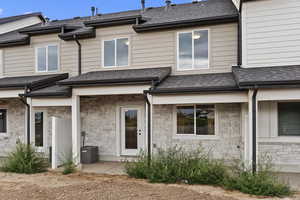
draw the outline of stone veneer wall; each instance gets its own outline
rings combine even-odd
[[[101,96],[90,98],[81,98],[81,115],[82,125],[81,123],[82,131],[86,131],[86,145],[99,146],[100,158],[105,160],[110,159],[116,159],[117,151],[116,142],[117,138],[116,127],[116,117],[117,105],[123,106],[138,105],[145,105],[144,97],[141,95],[118,95],[114,96]]]
[[[176,137],[174,127],[175,129],[174,109],[174,105],[160,105],[154,106],[153,111],[153,140],[154,150],[161,148],[165,149],[169,147],[177,146],[181,146],[189,150],[198,148],[200,146],[211,153],[213,157],[220,159],[225,159],[229,160],[241,158],[243,149],[243,139],[241,131],[241,104],[217,104],[216,106],[218,121],[217,125],[218,127],[218,139],[212,140],[198,139],[180,138]]]
[[[271,158],[272,162],[276,166],[278,170],[286,172],[295,172],[299,173],[300,171],[300,144],[298,143],[274,142],[259,142],[258,148],[259,154],[260,159],[264,159],[267,157]]]
[[[0,133],[0,156],[6,156],[8,152],[11,152],[15,147],[16,143],[18,139],[22,141],[23,142],[25,142],[25,111],[25,107],[23,103],[20,100],[16,99],[10,99],[8,100],[1,100],[0,103],[0,108],[4,108],[7,109],[7,133]]]

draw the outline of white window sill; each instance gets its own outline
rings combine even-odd
[[[179,139],[194,140],[219,140],[220,138],[218,136],[214,135],[189,135],[177,134],[173,136],[173,139]]]
[[[277,136],[279,137],[267,138],[258,138],[258,143],[299,143],[300,145],[300,136]]]

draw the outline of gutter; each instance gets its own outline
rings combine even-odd
[[[147,91],[144,91],[144,97],[146,101],[148,113],[147,118],[148,118],[147,125],[147,142],[148,140],[147,147],[147,154],[148,166],[150,166],[151,162],[151,155],[152,157],[151,152],[152,151],[151,144],[151,104],[149,100],[147,95]]]
[[[84,22],[84,23],[86,26],[99,27],[114,26],[119,25],[136,24],[142,19],[142,16],[140,15],[134,15],[132,16],[131,16],[115,18],[106,19],[92,20]]]
[[[119,85],[138,84],[148,84],[153,82],[153,80],[158,80],[158,78],[156,77],[148,78],[148,77],[146,78],[130,78],[118,80],[117,79],[105,80],[98,80],[80,81],[66,81],[58,82],[59,85],[71,86],[75,86],[79,87],[81,86],[85,86],[110,85]]]
[[[196,93],[197,95],[200,91],[202,93],[219,92],[237,92],[244,91],[244,89],[237,88],[235,87],[221,88],[217,87],[213,88],[214,87],[208,88],[196,88],[190,87],[192,88],[184,88],[176,89],[178,88],[164,89],[157,89],[149,91],[149,93],[154,94],[183,94],[187,93],[191,94]]]
[[[253,174],[256,173],[257,169],[257,158],[256,160],[257,155],[256,151],[257,147],[256,143],[257,139],[257,130],[256,125],[257,120],[256,116],[257,110],[257,94],[258,90],[259,89],[255,88],[252,97],[252,133],[252,146],[253,144],[252,153],[252,170]]]
[[[82,57],[82,53],[80,52],[82,52],[82,48],[81,44],[78,39],[76,35],[73,36],[73,37],[78,46],[78,75],[81,75],[82,71],[82,60],[81,62],[82,58],[80,57]]]
[[[242,12],[243,0],[240,0],[239,12],[238,29],[238,50],[237,65],[240,66],[242,65]]]
[[[27,98],[23,96],[20,95],[20,101],[26,106],[27,112],[27,123],[26,121],[27,125],[27,145],[30,145],[31,142],[30,141],[31,135],[30,130],[31,132],[30,125],[31,125],[30,122],[30,106],[27,102]],[[26,85],[24,93],[26,94],[29,88]]]
[[[234,15],[230,15],[215,17],[211,17],[200,19],[186,20],[171,22],[162,23],[148,24],[142,25],[144,24],[138,25],[134,25],[133,28],[137,33],[142,32],[160,30],[168,29],[173,28],[180,28],[193,26],[204,25],[212,25],[217,24],[230,23],[237,22],[238,20],[239,15],[237,14],[232,14]]]

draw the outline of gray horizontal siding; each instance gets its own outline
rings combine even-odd
[[[289,65],[300,64],[300,56],[299,52],[300,48],[300,0],[287,0],[283,2],[280,0],[264,1],[257,1],[245,3],[243,7],[243,63],[245,66],[252,67]]]

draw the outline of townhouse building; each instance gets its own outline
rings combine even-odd
[[[299,147],[297,143],[298,135],[297,122],[297,66],[286,66],[285,61],[289,60],[288,65],[297,65],[297,53],[282,53],[293,49],[297,36],[297,19],[292,17],[298,13],[288,12],[286,17],[291,20],[276,20],[285,7],[297,10],[297,1],[291,0],[280,4],[278,0],[244,1],[218,0],[208,0],[176,5],[167,0],[165,7],[146,7],[143,0],[141,9],[116,13],[102,14],[86,17],[76,17],[72,19],[47,21],[12,32],[0,35],[0,47],[3,52],[2,67],[3,77],[0,81],[1,114],[0,125],[3,139],[0,143],[2,154],[12,149],[17,139],[34,144],[41,151],[48,153],[50,145],[54,150],[52,154],[54,158],[71,151],[76,162],[80,164],[80,148],[84,145],[99,146],[99,160],[117,161],[136,157],[140,151],[151,153],[177,145],[189,149],[202,148],[216,158],[228,160],[243,159],[252,163],[255,169],[258,159],[269,152],[275,159],[277,166],[283,171],[297,171]],[[282,23],[290,27],[291,31],[285,32],[282,26],[275,23]],[[296,39],[289,43],[285,36]]]

